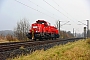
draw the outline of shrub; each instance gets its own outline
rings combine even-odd
[[[13,41],[17,41],[19,40],[11,35],[7,35],[6,38],[6,40],[10,42]]]
[[[0,40],[5,40],[5,35],[4,37],[1,33],[0,38]]]

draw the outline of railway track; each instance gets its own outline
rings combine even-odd
[[[50,48],[56,45],[68,43],[67,42],[73,42],[73,41],[79,40],[79,39],[83,39],[83,38],[70,38],[70,39],[63,39],[63,40],[47,40],[47,41],[26,41],[26,42],[12,42],[12,43],[2,43],[0,44],[0,60],[3,58],[5,58],[6,59],[7,57],[13,57],[10,55],[11,54],[11,52],[15,51],[16,50],[17,50],[16,52],[14,52],[14,54],[13,55],[18,51],[20,51],[20,47],[22,47],[25,48],[25,51],[23,50],[25,52],[27,49],[30,54],[32,51],[38,50],[38,49],[45,49],[45,50],[49,48]],[[7,56],[5,56],[5,53]],[[18,53],[17,54],[18,54]],[[20,53],[19,53],[20,54]],[[25,53],[26,54],[26,53]],[[7,54],[8,54],[8,55]],[[4,55],[4,56],[3,55]],[[16,55],[15,56],[16,56]]]
[[[22,46],[25,46],[27,43],[31,45],[31,42],[35,42],[33,41],[27,41],[25,42],[16,42],[4,43],[0,43],[0,52],[2,52],[12,50],[18,49]]]
[[[21,42],[17,42],[5,43],[0,43],[0,52],[8,51],[18,49],[21,47],[29,47],[33,46],[46,44],[51,43],[59,42],[62,41],[66,41],[76,39],[83,39],[81,38],[71,38],[69,39],[57,40],[53,40],[41,41],[31,41]]]

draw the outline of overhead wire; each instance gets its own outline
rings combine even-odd
[[[61,7],[60,6],[60,5],[53,0],[52,1],[60,7],[58,8],[60,8],[64,11],[67,13],[65,14],[67,14],[73,18],[74,19],[77,20],[79,20],[73,17],[67,12]],[[76,30],[80,31],[79,30],[78,27]],[[74,22],[74,20],[73,21],[74,23],[78,25],[78,24]],[[82,23],[82,22],[81,21],[81,23]],[[85,24],[84,23],[84,25],[85,25]]]
[[[44,13],[36,9],[25,4],[17,0],[14,0],[17,2],[25,6],[38,12],[47,16],[52,18],[56,20],[55,18]]]
[[[69,19],[74,22],[76,25],[77,23],[76,24],[75,21],[70,18],[64,14],[65,13],[59,12],[61,11],[57,9],[45,0],[42,0],[54,9],[58,11],[58,12],[62,14]],[[55,3],[59,6],[56,2]],[[65,10],[64,9],[64,11],[65,11]],[[68,13],[67,12],[67,14],[68,14]]]
[[[52,1],[61,9],[69,16],[73,18],[73,19],[71,21],[75,22],[76,25],[77,23],[73,20],[74,19],[77,20],[79,20],[73,17],[61,7],[60,6],[60,5],[53,0]]]
[[[56,16],[60,17],[58,15],[54,14],[51,12],[42,7],[35,3],[30,0],[28,1],[30,2],[41,8],[46,11],[50,13],[55,16]]]
[[[77,20],[79,20],[73,17],[67,12],[61,7],[60,6],[60,5],[53,0],[52,1],[56,4],[57,4],[59,8],[60,8],[64,11],[66,12],[66,14],[75,19]],[[73,19],[73,21],[74,21],[74,20]]]
[[[45,0],[43,0],[43,1],[54,9],[63,15],[67,18],[71,20],[73,19],[71,19],[63,13],[54,7],[49,3]]]

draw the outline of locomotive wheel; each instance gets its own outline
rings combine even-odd
[[[41,36],[40,34],[39,41],[43,40],[41,38]]]
[[[34,39],[31,40],[36,41],[35,37]]]
[[[53,41],[53,38],[52,39]]]

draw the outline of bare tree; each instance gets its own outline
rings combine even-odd
[[[18,39],[22,41],[23,39],[23,41],[26,40],[27,40],[27,39],[26,35],[29,30],[30,25],[29,24],[28,20],[24,18],[25,19],[20,20],[20,22],[17,22],[17,26],[14,30],[14,34]]]

